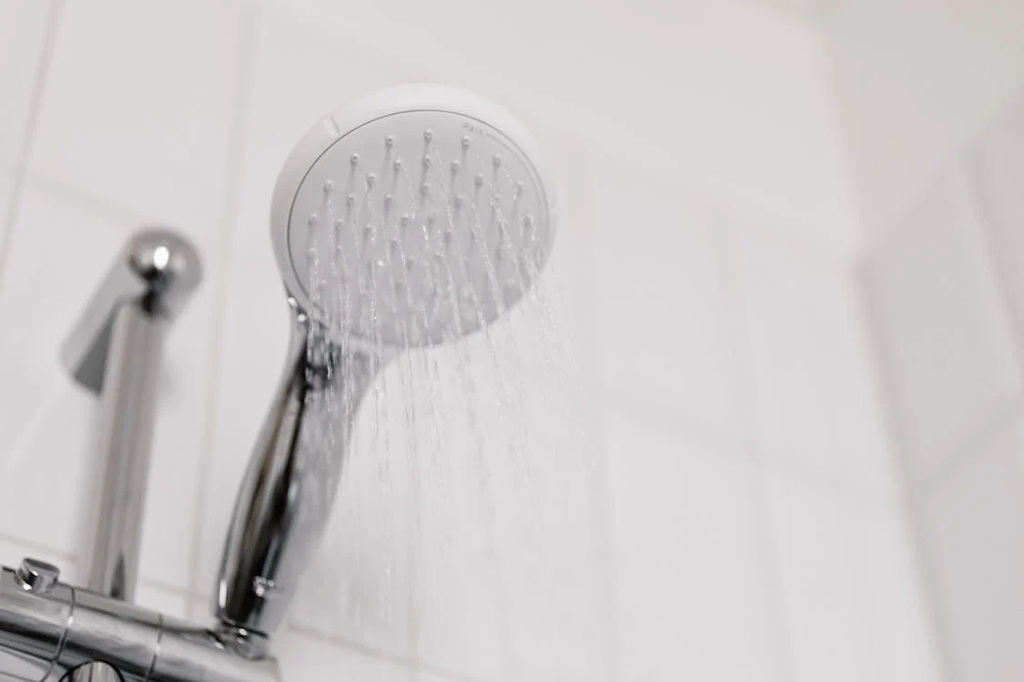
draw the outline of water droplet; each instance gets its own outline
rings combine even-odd
[[[394,145],[395,139],[393,135],[388,135],[387,137],[386,135],[384,142],[386,147],[390,149]]]
[[[471,144],[471,140],[469,136],[463,136],[461,140],[461,145],[463,149],[467,149],[470,145]]]
[[[358,165],[360,160],[359,154],[357,153],[353,153],[350,158],[350,164],[354,167]]]
[[[432,164],[432,159],[429,157],[423,157],[422,162],[422,166],[425,170],[431,168]]]
[[[376,180],[376,174],[370,173],[366,179],[367,188],[371,189],[375,186]]]
[[[430,189],[428,183],[425,182],[420,185],[420,191],[421,195],[426,196],[429,194]]]
[[[493,158],[493,164],[495,169],[500,168],[503,162],[502,158],[500,154],[495,154]]]
[[[433,131],[430,129],[426,129],[423,134],[424,141],[429,144],[433,138]]]
[[[399,158],[400,159],[396,159],[393,163],[393,169],[396,173],[401,171],[403,164],[402,160]]]
[[[311,229],[318,225],[318,217],[316,213],[309,215],[308,221],[308,225]]]
[[[478,173],[474,179],[474,184],[478,190],[484,183],[484,179],[483,175]]]
[[[461,167],[461,163],[457,160],[453,160],[450,165],[452,175],[456,175],[459,171]]]
[[[353,194],[349,194],[346,199],[346,203],[350,208],[354,205],[356,200],[356,196]]]
[[[324,182],[323,186],[323,190],[325,194],[330,194],[334,187],[334,184],[332,180],[329,179]]]

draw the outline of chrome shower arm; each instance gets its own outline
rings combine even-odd
[[[310,562],[331,511],[355,414],[382,361],[372,354],[348,349],[318,338],[311,343],[309,316],[290,298],[292,324],[288,358],[283,376],[261,430],[238,495],[226,542],[216,588],[215,614],[224,631],[254,632],[269,636],[277,630]]]

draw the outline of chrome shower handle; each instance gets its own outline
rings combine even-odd
[[[310,348],[308,315],[289,297],[292,321],[287,364],[270,410],[265,419],[237,498],[216,585],[215,613],[223,631],[253,632],[271,636],[281,623],[325,528],[333,503],[355,414],[382,361],[371,353],[341,348],[324,340]]]

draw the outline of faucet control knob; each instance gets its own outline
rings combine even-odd
[[[48,593],[59,580],[60,572],[56,566],[33,558],[24,558],[16,573],[16,577],[25,590],[43,594]]]

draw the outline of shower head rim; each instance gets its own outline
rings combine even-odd
[[[504,144],[519,155],[533,175],[545,209],[548,223],[541,267],[550,256],[551,247],[558,220],[558,192],[540,146],[522,123],[504,107],[470,91],[455,87],[432,84],[412,84],[395,86],[373,92],[335,109],[316,122],[300,139],[284,163],[273,192],[270,225],[272,246],[288,296],[295,301],[297,309],[307,313],[311,311],[311,302],[306,282],[300,277],[293,258],[290,235],[293,209],[301,186],[319,159],[330,151],[333,146],[361,128],[389,116],[418,112],[449,113],[477,122],[499,135]]]

